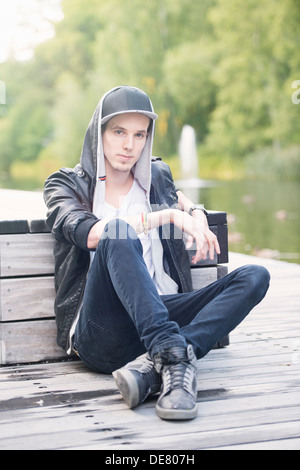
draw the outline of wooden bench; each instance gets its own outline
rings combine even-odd
[[[0,221],[0,366],[24,363],[59,360],[69,357],[56,343],[56,328],[54,312],[54,273],[53,240],[44,220],[29,221],[25,220],[16,221]],[[191,268],[193,284],[195,290],[205,286],[223,276],[227,273],[227,267],[222,265],[228,262],[227,227],[226,213],[222,212],[209,212],[209,222],[211,229],[217,235],[221,248],[221,255],[215,257],[214,261],[208,260],[202,261],[195,267]],[[229,344],[229,338],[225,337],[215,347],[222,347]],[[193,250],[189,250],[190,258],[193,254]]]

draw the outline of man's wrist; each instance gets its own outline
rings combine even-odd
[[[193,216],[194,211],[200,211],[205,215],[207,216],[207,213],[204,207],[204,205],[200,204],[196,204],[192,206],[191,206],[189,210],[188,211],[189,215]]]

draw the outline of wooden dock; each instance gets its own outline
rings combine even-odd
[[[228,449],[289,449],[300,449],[300,266],[277,261],[257,258],[230,253],[229,269],[249,263],[263,264],[269,269],[272,277],[270,290],[266,298],[230,336],[230,347],[213,350],[203,359],[198,362],[198,398],[199,414],[195,420],[183,422],[171,422],[160,420],[155,413],[155,399],[150,400],[134,410],[129,410],[121,399],[112,377],[91,373],[80,361],[0,367],[0,449],[38,449],[129,450],[179,450]]]

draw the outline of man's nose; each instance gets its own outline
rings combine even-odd
[[[124,142],[124,148],[128,149],[132,149],[133,147],[133,136],[129,135],[127,135]]]

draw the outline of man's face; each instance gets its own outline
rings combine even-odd
[[[103,134],[103,147],[106,164],[106,171],[129,172],[134,165],[139,159],[146,142],[147,132],[150,120],[146,115],[135,113],[127,113],[114,116],[107,124],[107,126]]]

